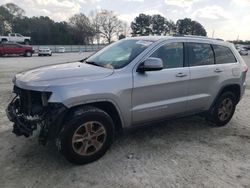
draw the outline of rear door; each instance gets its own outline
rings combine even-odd
[[[23,53],[23,49],[20,45],[16,44],[5,44],[4,47],[5,54],[22,54]]]
[[[7,54],[14,54],[14,52],[13,48],[14,44],[4,44],[4,48],[2,49],[4,49],[4,53]]]
[[[134,124],[152,120],[157,119],[165,118],[169,116],[181,114],[186,112],[187,108],[187,89],[189,78],[189,68],[185,67],[184,60],[184,48],[182,42],[176,42],[172,43],[167,43],[159,47],[156,51],[152,52],[151,57],[161,58],[163,62],[164,68],[163,70],[150,72],[150,71],[143,73],[133,72],[134,86],[132,94],[132,120]]]
[[[188,93],[189,97],[188,106],[188,112],[197,112],[205,110],[209,108],[215,96],[219,89],[220,83],[222,79],[221,76],[223,71],[220,66],[215,63],[214,51],[211,44],[207,43],[187,42],[188,59],[188,63],[190,68],[190,81],[188,87]]]
[[[17,42],[24,42],[24,37],[21,35],[17,33],[16,36],[16,38],[15,38]]]
[[[239,65],[238,64],[237,60],[229,47],[218,45],[213,45],[213,47],[215,54],[216,64],[220,66],[222,72],[221,73],[221,77],[222,75],[224,80],[228,80],[228,78],[239,78],[241,75],[241,70]]]

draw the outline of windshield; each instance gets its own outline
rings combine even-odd
[[[86,64],[87,63],[108,68],[112,68],[117,69],[125,67],[127,65],[136,57],[148,47],[153,42],[149,41],[141,40],[136,40],[130,39],[132,40],[122,40],[115,43],[109,46],[108,46],[95,54],[86,60]]]

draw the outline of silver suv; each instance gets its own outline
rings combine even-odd
[[[164,120],[170,118],[198,114],[203,114],[205,118],[218,126],[222,126],[228,123],[234,114],[235,109],[245,90],[245,79],[248,68],[239,54],[232,44],[219,40],[202,37],[177,36],[173,37],[139,37],[124,39],[106,47],[90,57],[79,62],[43,67],[18,74],[13,78],[15,96],[10,103],[6,111],[10,121],[14,122],[13,131],[18,136],[23,135],[27,137],[32,135],[33,131],[40,127],[39,142],[44,144],[50,139],[56,140],[57,147],[68,161],[78,164],[88,163],[99,159],[109,148],[116,133],[130,127],[135,127],[147,123]]]

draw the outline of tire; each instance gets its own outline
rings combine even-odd
[[[57,145],[59,150],[68,161],[72,163],[81,165],[95,161],[102,157],[110,147],[112,143],[114,135],[114,127],[113,122],[110,116],[104,111],[94,107],[88,106],[80,109],[74,112],[74,114],[70,116],[68,123],[64,126],[57,141]]]
[[[217,126],[219,127],[224,126],[230,121],[235,111],[236,105],[237,103],[235,94],[231,92],[223,92],[216,101],[214,105],[211,110],[210,110],[208,115],[207,120],[213,123]]]
[[[25,45],[29,45],[30,43],[30,41],[29,40],[25,40],[24,43]]]
[[[52,56],[52,52],[51,54],[48,55],[51,56]]]
[[[31,57],[32,56],[32,52],[28,51],[26,51],[25,54],[26,57]]]
[[[2,43],[6,43],[7,41],[7,39],[2,39],[1,41]]]

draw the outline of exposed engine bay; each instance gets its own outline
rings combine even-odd
[[[13,133],[19,136],[23,136],[27,137],[32,136],[34,131],[40,126],[39,143],[46,144],[47,140],[54,138],[56,134],[60,129],[60,124],[63,116],[62,115],[66,110],[65,106],[59,103],[49,103],[48,100],[52,93],[50,92],[45,92],[26,90],[14,86],[13,92],[15,96],[10,103],[7,109],[6,109],[8,117],[10,121],[14,122],[13,129]]]

